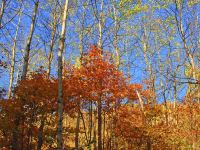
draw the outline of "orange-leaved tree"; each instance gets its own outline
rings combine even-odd
[[[11,122],[12,128],[11,127],[12,139],[8,141],[12,142],[12,149],[41,149],[43,142],[43,129],[45,125],[46,120],[49,114],[56,110],[56,101],[57,95],[56,88],[54,80],[48,78],[46,73],[41,70],[30,74],[30,76],[25,79],[21,80],[17,86],[14,91],[15,93],[14,97],[10,100],[6,100],[2,102],[2,106],[1,115],[3,111],[7,115],[3,115]]]
[[[126,79],[123,74],[123,73],[118,70],[112,62],[110,57],[106,57],[110,54],[108,53],[103,53],[102,49],[101,49],[96,46],[92,46],[86,55],[83,56],[82,60],[82,64],[78,72],[76,73],[80,76],[79,78],[81,85],[84,90],[84,95],[82,95],[86,100],[93,101],[97,106],[98,128],[98,150],[102,150],[102,112],[104,108],[116,107],[126,96],[127,94],[127,88]]]

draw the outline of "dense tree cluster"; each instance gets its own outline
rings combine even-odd
[[[175,109],[172,103],[162,104],[157,104],[150,101],[154,97],[155,93],[149,89],[144,87],[140,84],[129,84],[127,79],[122,72],[118,71],[116,67],[112,62],[109,53],[103,53],[101,49],[96,46],[92,46],[88,53],[83,56],[81,60],[81,66],[77,67],[67,64],[64,66],[63,87],[63,95],[64,119],[68,120],[72,119],[74,123],[64,124],[63,129],[63,135],[64,147],[73,148],[73,141],[77,142],[79,148],[88,148],[109,149],[113,148],[132,149],[136,148],[170,149],[184,147],[191,148],[194,144],[198,144],[200,139],[199,137],[200,129],[199,115],[200,111],[198,102],[188,103],[186,99],[184,103],[177,103]],[[47,149],[56,148],[56,140],[57,101],[58,82],[56,78],[50,77],[42,68],[37,71],[31,73],[24,79],[22,79],[14,89],[14,94],[10,99],[2,100],[0,104],[1,108],[0,119],[2,123],[0,126],[1,136],[1,147],[19,149]],[[77,123],[75,118],[79,119],[78,128],[76,125]],[[70,139],[72,134],[75,138]]]
[[[195,150],[200,149],[200,29],[200,22],[199,17],[200,4],[199,0],[139,0],[135,1],[131,0],[0,0],[0,149],[25,150],[73,149],[78,150],[82,149],[107,150],[128,150],[143,149],[152,150],[188,149]]]

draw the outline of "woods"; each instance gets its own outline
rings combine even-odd
[[[200,149],[200,21],[200,2],[196,0],[151,0],[145,1],[119,0],[0,0],[0,150],[62,150],[66,149],[73,150],[168,150],[182,149],[195,150]]]

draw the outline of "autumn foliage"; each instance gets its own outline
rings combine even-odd
[[[81,148],[86,149],[98,148],[99,149],[153,149],[173,149],[186,148],[191,149],[194,145],[198,148],[200,140],[200,120],[200,108],[198,102],[188,103],[187,96],[185,103],[177,103],[175,108],[171,103],[155,103],[156,94],[151,90],[147,84],[129,84],[124,74],[116,68],[115,64],[112,62],[112,58],[108,52],[104,52],[96,46],[92,46],[90,50],[80,58],[81,65],[78,67],[66,63],[64,67],[63,78],[64,123],[64,131],[63,135],[64,145],[67,149],[74,148],[74,139],[75,133],[79,132],[79,144]],[[11,149],[14,147],[21,150],[32,149],[52,149],[56,148],[56,135],[57,107],[57,81],[56,77],[49,77],[43,69],[37,71],[29,74],[27,78],[20,81],[15,88],[11,99],[5,99],[0,101],[0,149],[4,148]],[[81,119],[80,127],[76,127],[76,118]]]

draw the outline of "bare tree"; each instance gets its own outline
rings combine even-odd
[[[48,76],[50,76],[51,70],[51,65],[53,57],[53,51],[55,43],[56,32],[57,22],[57,17],[58,19],[56,9],[57,1],[56,3],[53,10],[52,11],[53,18],[52,29],[51,34],[50,47],[48,59],[48,68],[47,72]]]
[[[57,135],[57,148],[58,150],[62,150],[62,130],[63,114],[63,93],[62,82],[62,78],[63,62],[62,63],[63,52],[65,40],[66,26],[67,15],[68,7],[68,0],[65,0],[65,3],[63,12],[62,25],[62,29],[60,35],[59,45],[58,54],[58,118]]]
[[[14,74],[15,62],[16,51],[17,41],[18,33],[20,26],[21,18],[21,14],[22,14],[21,12],[18,20],[18,24],[17,24],[15,36],[13,41],[12,56],[10,71],[10,74],[9,87],[7,95],[9,99],[11,97],[12,89],[13,82],[14,78]]]
[[[25,51],[24,61],[22,74],[22,78],[25,78],[27,74],[28,69],[29,57],[30,53],[31,45],[32,40],[35,27],[37,14],[39,4],[39,0],[35,0],[37,1],[34,1],[34,8],[31,24],[30,29],[29,36],[27,40]]]
[[[8,0],[2,0],[1,8],[0,13],[0,29],[2,25],[2,20],[5,8],[6,5],[6,1]]]

